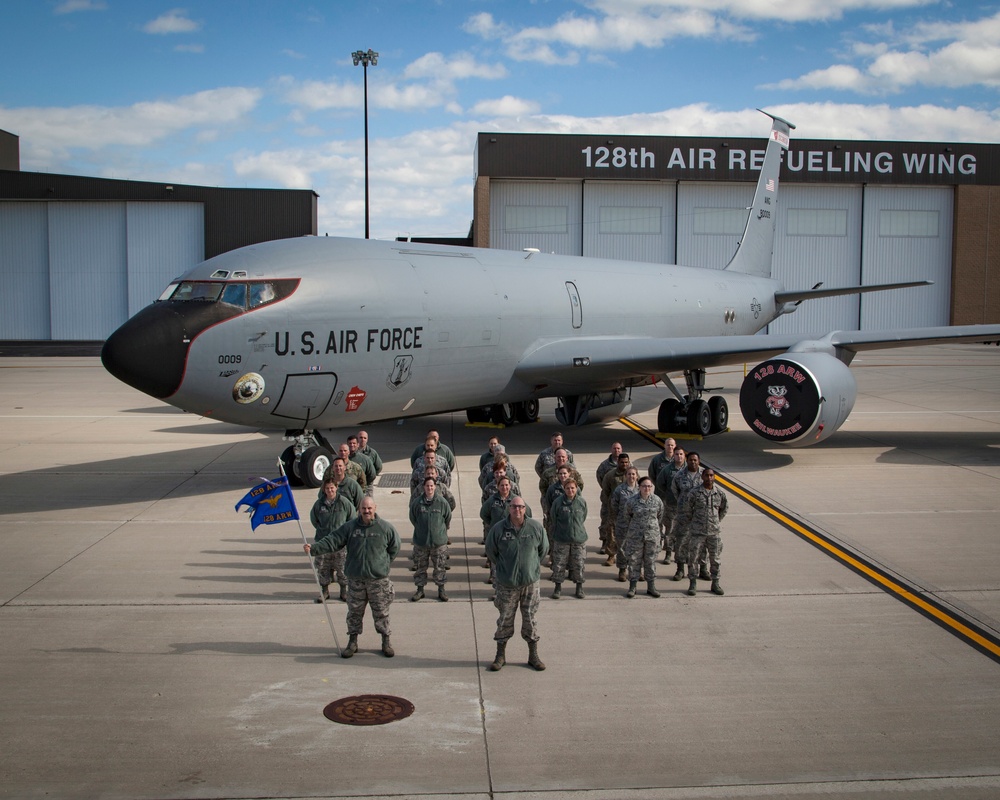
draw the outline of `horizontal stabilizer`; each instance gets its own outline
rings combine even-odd
[[[862,286],[820,289],[816,288],[807,290],[775,292],[775,300],[778,305],[792,302],[797,303],[807,300],[864,293],[922,286],[933,285],[932,281],[918,281]]]

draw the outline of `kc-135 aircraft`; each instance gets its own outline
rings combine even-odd
[[[879,331],[838,331],[822,335],[754,334],[807,299],[923,285],[926,281],[858,287],[789,290],[770,277],[782,156],[794,125],[765,112],[773,122],[744,234],[731,261],[722,270],[514,251],[327,237],[272,241],[228,252],[201,263],[170,284],[157,302],[140,311],[109,337],[101,353],[104,366],[121,381],[187,411],[236,424],[285,430],[294,443],[281,454],[289,476],[317,487],[332,456],[325,430],[364,423],[466,409],[470,420],[506,423],[537,420],[539,398],[556,397],[560,425],[577,425],[622,416],[630,410],[630,388],[661,382],[671,391],[658,410],[658,429],[706,434],[727,429],[728,407],[722,396],[704,397],[707,368],[763,359],[744,379],[739,398],[741,412],[753,431],[771,442],[803,447],[824,440],[844,423],[856,399],[856,384],[848,366],[858,351],[943,341],[1000,341],[1000,324]],[[684,372],[686,392],[682,393],[668,373]]]

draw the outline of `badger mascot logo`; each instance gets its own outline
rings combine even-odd
[[[771,415],[778,417],[782,417],[782,412],[790,408],[790,403],[786,397],[787,387],[783,385],[772,385],[768,387],[769,397],[766,398],[766,405]]]

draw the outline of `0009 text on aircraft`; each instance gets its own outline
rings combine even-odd
[[[790,291],[770,277],[781,162],[793,125],[771,114],[772,126],[747,223],[737,251],[724,270],[511,251],[326,237],[273,241],[228,252],[197,265],[167,288],[159,300],[136,314],[107,340],[101,358],[110,372],[129,385],[187,411],[238,424],[286,430],[295,441],[282,458],[304,482],[317,486],[331,458],[324,430],[377,421],[466,409],[471,420],[507,422],[537,419],[539,398],[557,397],[560,424],[577,425],[627,414],[630,388],[662,380],[672,393],[659,408],[658,427],[704,434],[726,429],[729,414],[723,397],[704,398],[707,368],[765,358],[749,372],[740,390],[740,410],[753,431],[770,441],[799,447],[824,440],[843,424],[855,403],[856,385],[848,365],[861,350],[961,340],[1000,340],[1000,325],[981,325],[882,331],[754,335],[806,299],[921,285],[927,282]],[[686,392],[680,392],[667,373],[684,372]]]

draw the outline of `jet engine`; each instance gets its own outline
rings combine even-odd
[[[741,386],[739,402],[743,417],[754,432],[768,441],[794,447],[804,447],[823,441],[842,425],[853,408],[857,392],[856,382],[848,366],[830,354],[823,352],[789,352],[759,364],[748,375]]]

